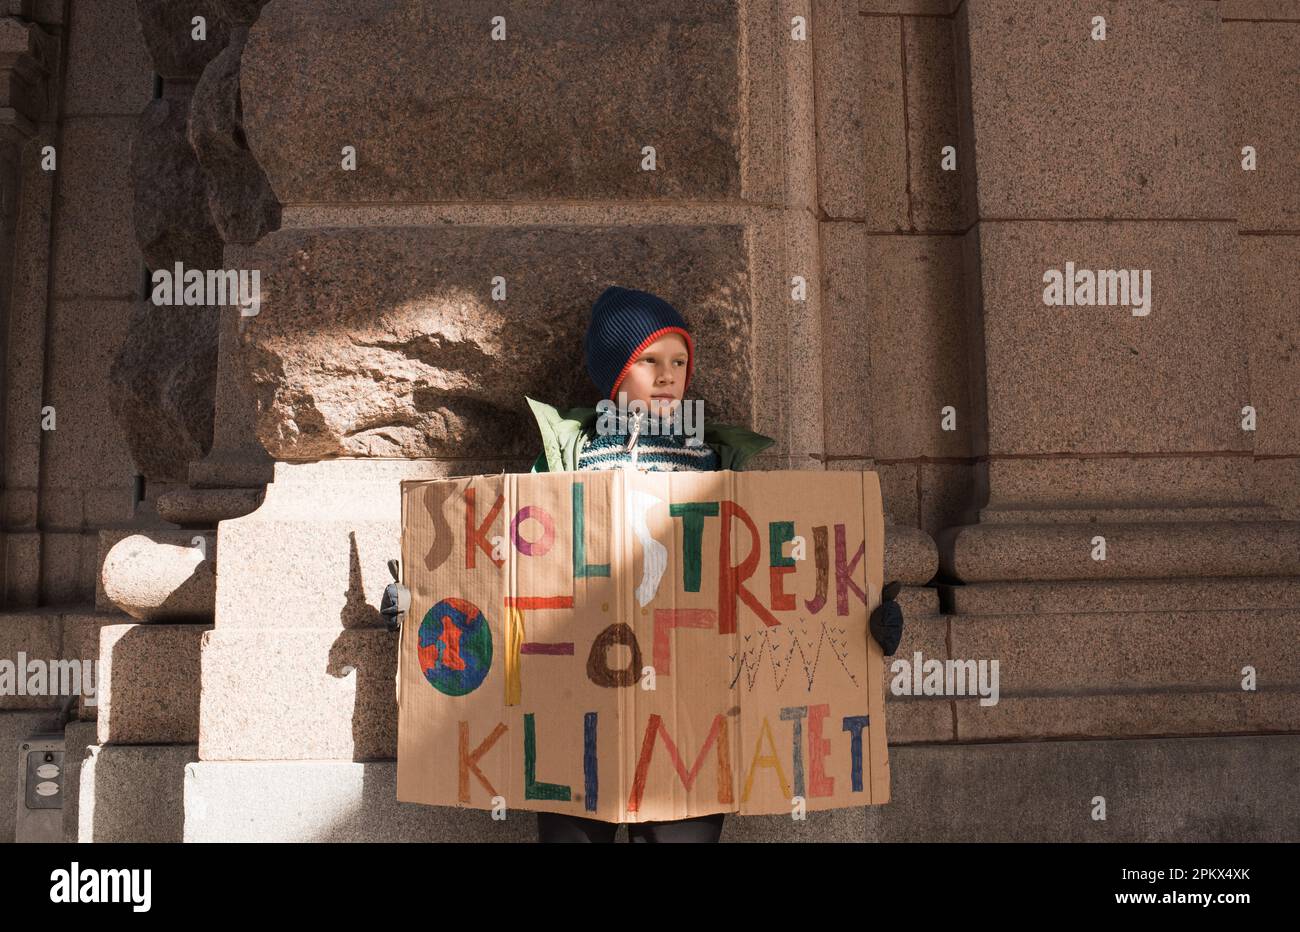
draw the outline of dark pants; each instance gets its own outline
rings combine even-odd
[[[717,813],[682,820],[655,822],[628,823],[629,843],[718,843],[726,813]],[[612,843],[619,824],[557,813],[538,812],[538,843]]]

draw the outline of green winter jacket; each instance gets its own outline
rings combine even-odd
[[[593,436],[598,416],[597,408],[574,408],[562,414],[554,406],[526,398],[539,425],[542,438],[542,451],[531,468],[531,473],[576,471],[578,454],[584,439]],[[775,443],[774,439],[737,426],[711,424],[706,421],[702,440],[719,454],[720,462],[719,469],[739,471],[755,455]]]

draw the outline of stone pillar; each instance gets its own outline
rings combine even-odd
[[[1300,265],[1300,158],[1295,141],[1300,138],[1300,4],[1262,2],[1258,0],[1225,0],[1220,11],[1227,69],[1229,129],[1235,167],[1231,173],[1236,201],[1249,353],[1251,400],[1261,415],[1254,437],[1254,464],[1257,489],[1290,520],[1300,520],[1300,407],[1296,402],[1300,380],[1300,292],[1294,280]],[[1244,171],[1243,160],[1252,156],[1254,168]]]
[[[0,409],[0,478],[4,505],[0,512],[0,607],[34,607],[40,599],[41,540],[37,522],[40,467],[46,272],[49,255],[49,206],[52,195],[51,174],[41,168],[41,148],[55,140],[40,124],[51,117],[48,94],[58,57],[58,42],[39,25],[14,14],[0,17],[0,357],[5,363],[0,388],[4,402]]]
[[[819,1],[813,6],[817,72],[817,165],[825,307],[824,357],[826,364],[825,462],[830,469],[875,470],[881,478],[886,524],[885,578],[905,582],[899,597],[906,621],[903,649],[946,657],[947,620],[939,612],[938,591],[930,585],[939,565],[934,533],[961,519],[971,477],[969,428],[964,419],[945,430],[944,408],[966,409],[961,231],[967,226],[958,172],[944,169],[942,147],[958,143],[958,127],[952,28],[944,3]],[[947,705],[886,695],[890,745],[951,739],[953,718]]]
[[[241,101],[240,68],[248,33],[266,0],[213,0],[212,9],[228,29],[229,38],[221,52],[206,66],[194,91],[188,136],[204,175],[208,213],[227,250],[254,242],[281,224],[281,206],[245,139]],[[174,510],[207,514],[214,520],[248,512],[272,477],[271,459],[255,434],[253,401],[238,380],[235,366],[241,318],[237,309],[227,307],[221,311],[218,336],[213,443],[209,454],[190,465],[189,476],[193,491],[168,503]],[[224,255],[224,268],[240,268],[238,252]]]

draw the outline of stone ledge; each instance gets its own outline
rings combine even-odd
[[[1110,741],[1073,741],[902,748],[891,751],[892,803],[867,812],[867,841],[992,842],[1294,842],[1300,839],[1300,735],[1192,738]],[[1106,821],[1094,821],[1091,814],[1096,796],[1106,798]]]
[[[1199,611],[1279,608],[1300,605],[1300,577],[1202,577],[1172,580],[1149,579],[1025,582],[988,582],[966,585],[939,585],[940,599],[946,610],[963,616],[980,615],[1108,612]]]
[[[939,558],[935,541],[925,532],[915,527],[886,523],[884,527],[884,563],[885,581],[897,579],[911,585],[924,585],[932,579],[938,567]]]
[[[195,745],[110,746],[90,745],[81,764],[78,809],[78,842],[178,842],[182,840],[184,817],[184,775],[186,765],[196,759]]]
[[[964,582],[1203,577],[1208,576],[1300,576],[1300,521],[1251,522],[1080,524],[979,524],[947,529],[939,534],[940,565],[947,574]],[[1107,559],[1092,560],[1092,539],[1097,536],[1106,538]]]
[[[91,746],[96,744],[96,723],[92,721],[77,721],[68,723],[65,729],[65,762],[64,842],[76,843],[79,837],[80,781],[82,766]]]
[[[208,625],[123,624],[103,627],[100,634],[100,670],[97,744],[106,745],[197,744],[199,731],[200,669],[200,645],[204,633],[213,629]]]
[[[904,613],[905,621],[916,617],[940,614],[939,589],[920,586],[910,586],[904,585],[895,599]],[[894,577],[886,575],[885,579],[888,581]]]
[[[1300,731],[1300,690],[1259,691],[1253,693],[1193,691],[1079,696],[1003,697],[996,706],[981,707],[975,699],[955,699],[957,736],[961,741],[986,740],[1109,738],[1194,737],[1249,733],[1287,733]]]
[[[945,616],[951,621],[950,649],[954,658],[999,659],[1001,697],[1032,695],[1070,696],[1157,691],[1240,692],[1243,666],[1256,667],[1260,689],[1300,689],[1300,643],[1295,636],[1300,623],[1300,609],[1244,610],[1227,611],[1108,612],[1038,615]]]
[[[397,802],[395,761],[357,763],[312,761],[292,762],[199,762],[186,767],[186,842],[232,841],[263,842],[486,842],[529,843],[536,842],[536,812],[529,810],[511,810],[504,821],[494,821],[485,810]],[[864,811],[861,807],[810,813],[807,822],[797,823],[785,816],[726,817],[722,841],[793,841],[848,842],[862,840]],[[626,829],[619,829],[617,841],[626,841]]]
[[[185,842],[374,842],[487,841],[534,842],[537,821],[531,812],[513,812],[503,821],[493,821],[487,811],[397,802],[396,795],[396,761],[332,762],[317,761],[270,761],[194,762],[185,767]]]

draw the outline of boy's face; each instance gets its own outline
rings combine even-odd
[[[617,391],[626,393],[628,403],[638,399],[645,404],[649,413],[670,416],[683,397],[688,360],[686,343],[679,334],[666,334],[646,348],[631,366]]]

